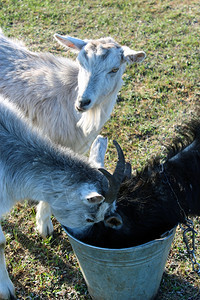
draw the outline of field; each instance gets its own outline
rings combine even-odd
[[[0,0],[0,26],[7,35],[15,38],[22,39],[29,48],[34,51],[48,51],[56,55],[71,57],[52,37],[55,32],[83,38],[99,38],[105,36],[112,36],[121,44],[126,45],[136,50],[142,50],[146,52],[147,56],[144,62],[127,68],[124,77],[124,85],[119,94],[118,101],[110,119],[102,130],[102,134],[109,137],[109,148],[106,157],[106,168],[112,170],[116,156],[112,143],[112,139],[117,139],[123,149],[127,159],[131,162],[133,169],[141,169],[151,157],[159,154],[164,155],[164,144],[169,141],[176,133],[176,128],[191,116],[200,97],[199,65],[200,59],[200,0],[155,0],[137,0],[133,1],[121,0],[116,1],[112,0],[103,1],[97,0],[55,0]],[[74,254],[65,234],[54,218],[55,230],[54,236],[43,240],[35,229],[35,206],[27,202],[16,206],[8,216],[2,221],[3,229],[7,239],[6,252],[7,265],[10,276],[16,287],[17,299],[91,299],[88,293]],[[200,278],[192,270],[192,266],[187,256],[186,248],[182,241],[181,229],[177,229],[176,237],[172,246],[158,295],[156,300],[193,300],[200,299]],[[200,263],[200,218],[194,218],[195,228],[198,233],[196,237],[197,259]]]

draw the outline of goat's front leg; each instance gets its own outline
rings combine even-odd
[[[6,242],[5,237],[2,231],[1,224],[0,226],[0,299],[16,299],[15,296],[15,290],[14,286],[9,277],[6,267],[4,251],[5,245]]]
[[[103,137],[104,136],[98,135],[94,141],[90,149],[89,160],[89,162],[93,164],[96,168],[104,168],[104,161],[105,155],[107,148],[108,143],[108,139]]]
[[[53,225],[51,219],[51,209],[48,203],[41,200],[37,206],[36,221],[37,229],[43,238],[45,238],[53,233]]]

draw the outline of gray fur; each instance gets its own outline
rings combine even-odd
[[[56,218],[65,226],[74,228],[80,232],[88,228],[93,223],[103,220],[106,212],[114,209],[114,204],[110,205],[104,202],[104,195],[108,189],[107,181],[102,174],[89,163],[87,159],[74,154],[70,149],[55,146],[48,138],[42,138],[40,130],[32,130],[27,122],[13,105],[0,95],[0,188],[1,192],[0,197],[0,218],[11,209],[14,204],[27,198],[30,198],[36,201],[42,200],[48,203]],[[9,299],[10,293],[14,295],[14,288],[12,283],[9,278],[5,265],[4,250],[5,239],[0,225],[0,298]]]
[[[98,170],[91,166],[85,158],[73,153],[70,149],[56,146],[47,138],[43,139],[39,130],[32,131],[28,124],[18,112],[16,108],[12,105],[4,98],[0,96],[0,173],[2,179],[0,183],[2,192],[0,197],[1,205],[1,215],[8,212],[11,207],[18,201],[28,198],[35,200],[42,200],[46,201],[52,206],[58,202],[68,209],[72,202],[83,204],[84,197],[81,193],[83,189],[88,193],[95,192],[100,195],[104,195],[108,187],[105,179]],[[88,211],[90,206],[86,205],[85,210]]]

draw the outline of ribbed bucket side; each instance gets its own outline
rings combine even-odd
[[[154,298],[157,293],[173,238],[176,230],[174,227],[164,238],[158,239],[142,245],[134,247],[121,249],[113,249],[101,248],[88,245],[81,242],[69,234],[68,236],[78,260],[82,272],[92,298],[96,300],[149,300]]]

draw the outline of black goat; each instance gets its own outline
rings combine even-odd
[[[84,237],[78,237],[85,243],[101,247],[114,248],[125,248],[141,244],[157,238],[166,231],[172,228],[179,223],[185,223],[188,216],[195,216],[200,215],[200,122],[193,121],[182,129],[182,137],[174,140],[171,146],[167,147],[168,153],[166,160],[162,163],[160,159],[156,158],[152,163],[147,165],[144,170],[122,184],[118,194],[118,198],[116,214],[108,216],[105,221],[95,224],[85,233]],[[120,226],[116,226],[120,220],[119,215],[123,222]]]

